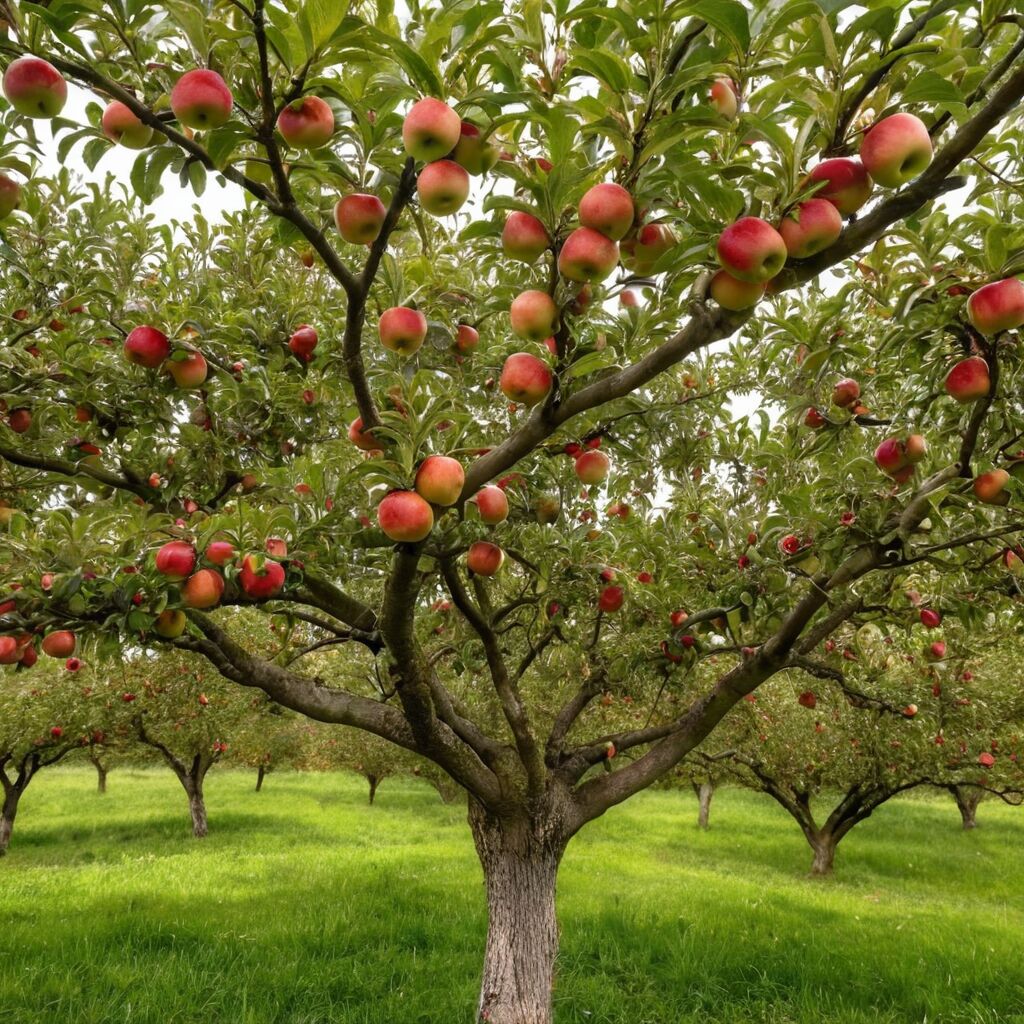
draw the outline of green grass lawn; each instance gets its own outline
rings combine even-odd
[[[212,833],[204,842],[190,839],[184,795],[169,772],[114,771],[107,797],[95,796],[92,770],[58,769],[41,774],[24,797],[9,856],[0,862],[0,1022],[6,1024],[454,1024],[472,1019],[485,925],[481,878],[461,806],[443,806],[430,788],[414,781],[387,781],[370,809],[361,780],[339,775],[270,775],[262,794],[252,793],[253,777],[228,771],[212,772],[206,787]],[[835,882],[808,880],[810,853],[795,825],[766,798],[729,789],[716,796],[708,834],[695,828],[695,799],[688,793],[646,793],[591,825],[570,846],[559,881],[563,942],[556,996],[558,1024],[880,1024],[915,1022],[1024,1023],[1024,811],[983,803],[977,832],[963,833],[951,798],[905,799],[885,806],[840,846]]]

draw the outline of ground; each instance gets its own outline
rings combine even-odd
[[[260,795],[252,791],[255,775],[216,769],[207,782],[211,835],[202,842],[189,839],[186,800],[172,775],[158,771],[112,771],[108,796],[97,797],[92,769],[71,768],[41,774],[24,799],[10,854],[0,865],[0,1023],[19,1024],[452,1024],[471,1020],[485,927],[481,879],[461,806],[446,806],[421,782],[388,780],[370,809],[362,780],[346,776],[272,774]],[[810,853],[795,825],[765,798],[732,789],[716,795],[708,834],[695,828],[696,802],[690,791],[645,793],[589,827],[571,846],[561,875],[559,904],[563,939],[556,999],[557,1024],[1024,1024],[1024,886],[1020,885],[1024,811],[985,803],[975,833],[960,832],[958,812],[949,796],[894,801],[853,833],[839,850],[836,882],[808,880]]]

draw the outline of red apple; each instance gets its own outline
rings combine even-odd
[[[166,335],[152,326],[138,326],[129,333],[124,343],[124,354],[131,363],[153,369],[160,367],[170,354],[170,345]]]
[[[170,106],[175,116],[182,125],[195,130],[205,130],[223,125],[231,116],[233,104],[232,94],[221,75],[211,70],[202,68],[188,71],[177,80],[170,94]]]
[[[932,142],[926,126],[918,117],[908,113],[898,113],[885,118],[870,128],[861,140],[860,159],[869,175],[882,186],[896,188],[919,176],[928,166],[932,159]]]
[[[718,239],[717,252],[720,263],[734,278],[749,282],[764,282],[775,276],[782,269],[787,257],[786,244],[779,232],[765,221],[755,217],[743,217],[725,229]]]
[[[214,607],[220,602],[224,589],[224,581],[220,574],[211,569],[200,569],[186,580],[182,588],[182,601],[188,608],[203,609]]]
[[[432,530],[434,519],[430,504],[415,491],[392,491],[380,503],[377,510],[378,523],[382,531],[392,540],[398,542],[417,542],[423,540]]]
[[[411,107],[403,122],[402,135],[406,152],[416,160],[426,162],[435,161],[447,156],[456,146],[461,136],[461,120],[456,112],[441,100],[429,97],[420,100]]]
[[[946,644],[941,641],[936,641],[929,645],[925,651],[926,658],[931,661],[941,661],[945,658],[947,649]]]
[[[445,159],[429,163],[420,171],[417,181],[417,194],[422,208],[434,216],[445,216],[453,214],[459,210],[468,198],[470,183],[468,172],[459,164],[452,160]]]
[[[35,665],[38,660],[38,654],[34,646],[30,644],[23,649],[20,660],[21,664],[26,668],[30,668]]]
[[[835,205],[823,198],[812,198],[799,204],[784,217],[779,227],[779,232],[785,243],[789,256],[795,259],[807,258],[831,246],[839,237],[843,230],[842,217]]]
[[[155,559],[156,570],[172,579],[181,580],[190,575],[194,570],[196,558],[196,553],[192,545],[184,541],[172,541],[163,545],[156,554]]]
[[[988,363],[984,358],[975,356],[960,361],[950,370],[945,379],[945,387],[948,394],[961,403],[970,403],[989,395],[991,384]]]
[[[369,431],[363,431],[363,422],[361,417],[357,417],[350,425],[348,429],[348,436],[355,446],[360,449],[366,451],[376,451],[381,449],[381,445]]]
[[[919,618],[922,625],[926,628],[937,628],[941,622],[941,615],[937,612],[931,609],[921,609],[919,613]]]
[[[1018,278],[1008,278],[1003,280],[985,285],[973,292],[967,301],[967,314],[972,325],[981,333],[990,335],[1024,326],[1024,284]]]
[[[638,273],[647,273],[661,257],[670,251],[676,243],[676,237],[668,225],[661,223],[644,224],[638,231],[632,249],[632,257],[635,262],[635,268]]]
[[[504,561],[504,551],[499,547],[489,542],[477,541],[470,545],[467,556],[467,567],[474,574],[484,576],[494,576],[501,567]]]
[[[374,195],[355,193],[344,197],[336,204],[334,212],[335,223],[343,239],[352,244],[370,244],[379,236],[386,218],[387,211],[380,199]]]
[[[459,140],[449,156],[472,175],[477,176],[484,174],[492,168],[498,159],[498,151],[493,145],[483,139],[478,128],[470,122],[462,121],[460,125],[460,133]]]
[[[549,367],[540,359],[527,353],[514,353],[507,358],[503,366],[500,379],[500,390],[511,401],[532,407],[542,401],[551,389],[553,378]]]
[[[973,484],[975,496],[983,503],[1000,506],[1006,505],[1009,501],[1010,497],[1005,488],[1010,479],[1009,473],[1002,469],[996,469],[975,477]]]
[[[626,235],[632,226],[635,214],[633,201],[629,192],[621,186],[613,183],[600,183],[589,189],[581,198],[578,209],[580,224],[585,227],[593,229],[616,242]]]
[[[455,504],[461,494],[465,480],[464,469],[456,459],[446,456],[436,455],[427,457],[420,465],[415,477],[415,489],[420,496],[434,505],[449,506]]]
[[[59,726],[55,726],[50,729],[50,736],[54,739],[60,739],[63,735],[63,728]],[[69,659],[69,663],[65,667],[73,671],[78,669],[79,665],[75,665],[73,670],[70,664],[70,661],[77,661],[77,659]]]
[[[809,709],[814,709],[816,706],[816,696],[813,691],[804,691],[798,695],[798,703],[802,706]]]
[[[503,522],[509,515],[509,504],[505,491],[495,485],[487,485],[478,492],[472,500],[475,502],[481,521],[491,526]]]
[[[623,588],[616,585],[604,587],[599,595],[598,604],[599,610],[603,613],[614,613],[621,609],[624,602],[625,593]]]
[[[389,308],[381,316],[379,322],[379,336],[384,347],[404,357],[409,357],[419,350],[426,336],[428,327],[425,316],[417,310],[402,306]]]
[[[805,186],[823,182],[827,183],[816,192],[815,196],[827,200],[833,204],[844,217],[850,216],[858,211],[869,199],[872,189],[872,179],[860,161],[853,158],[835,158],[824,161],[811,170],[803,182]]]
[[[990,769],[995,763],[995,758],[990,752],[982,752],[977,759],[979,765]]]
[[[903,710],[903,715],[908,718],[912,718],[916,716],[918,712],[918,708],[916,704],[908,704]]]
[[[204,555],[209,562],[222,567],[236,558],[236,549],[229,541],[214,541],[209,544],[206,549]]]
[[[67,100],[67,85],[60,73],[49,62],[34,56],[24,55],[10,62],[3,76],[3,93],[17,112],[28,117],[40,119],[52,119],[61,112]]]
[[[44,654],[54,658],[66,658],[74,654],[76,646],[76,637],[73,631],[62,630],[49,633],[42,639],[41,648]]]
[[[327,144],[334,132],[335,122],[333,111],[327,102],[317,96],[307,96],[295,100],[282,110],[277,119],[277,129],[288,144],[294,148],[311,150],[319,148]]]
[[[265,540],[264,547],[266,552],[273,557],[277,559],[286,558],[288,554],[288,549],[286,541],[279,537],[270,537]]]
[[[318,343],[318,335],[315,329],[306,324],[300,324],[290,338],[288,344],[290,351],[298,357],[300,361],[309,362]]]
[[[741,281],[725,270],[718,270],[712,278],[709,287],[710,296],[724,309],[735,311],[744,310],[756,304],[764,295],[766,288],[766,282],[751,282]]]
[[[575,461],[575,472],[579,480],[586,485],[595,485],[601,483],[606,477],[610,469],[610,460],[601,450],[589,450],[582,453]]]
[[[459,324],[456,331],[455,346],[458,352],[465,354],[474,351],[477,347],[479,343],[479,333],[473,326],[466,324]]]
[[[285,570],[279,563],[265,558],[261,555],[249,554],[243,558],[239,579],[242,588],[246,595],[255,600],[267,599],[279,593],[284,586]]]
[[[180,389],[193,389],[201,386],[206,380],[208,372],[207,362],[201,353],[194,351],[177,350],[165,363],[165,368]]]
[[[8,425],[12,431],[18,434],[23,434],[30,429],[32,422],[32,414],[30,410],[23,407],[12,410],[8,416]]]
[[[506,219],[501,238],[504,253],[508,258],[527,263],[533,264],[551,244],[549,235],[543,224],[537,217],[522,211],[514,211],[509,213]]]
[[[719,77],[711,85],[709,95],[709,103],[721,116],[730,121],[736,118],[739,104],[739,94],[737,85],[731,78]]]
[[[803,421],[805,425],[813,429],[818,429],[824,426],[827,421],[816,408],[812,407],[807,410]]]
[[[518,337],[539,343],[554,333],[558,319],[558,309],[553,299],[545,292],[537,290],[528,290],[519,294],[513,301],[510,308],[510,321],[513,333]]]
[[[617,243],[590,227],[582,227],[575,230],[565,239],[558,256],[558,268],[561,275],[576,282],[602,281],[614,270],[619,258]]]
[[[0,173],[0,220],[6,219],[19,205],[22,191],[20,185],[6,174]]]
[[[833,404],[841,408],[847,408],[856,403],[860,396],[860,386],[855,380],[847,378],[840,381],[834,386],[832,400]]]
[[[153,136],[154,129],[141,121],[125,103],[115,100],[107,105],[101,118],[101,127],[104,134],[109,140],[128,149],[139,150],[149,145]]]

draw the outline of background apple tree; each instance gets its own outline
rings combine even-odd
[[[430,760],[465,789],[491,911],[478,1018],[497,1023],[548,1022],[557,938],[554,883],[565,844],[589,821],[669,774],[744,697],[781,671],[829,677],[840,655],[824,646],[838,629],[903,620],[908,576],[968,635],[1004,622],[1018,596],[1014,460],[1020,444],[1018,327],[1024,322],[1018,223],[1022,26],[1008,4],[944,1],[860,10],[838,3],[481,3],[337,6],[326,1],[102,4],[0,5],[4,70],[2,347],[3,633],[15,638],[72,629],[87,660],[130,646],[168,644],[206,658],[224,677],[317,720],[360,728]],[[140,210],[173,175],[199,193],[214,180],[249,196],[243,213],[158,229]],[[128,180],[92,189],[35,176],[38,153],[99,164],[112,143],[140,150]],[[255,637],[244,604],[275,618],[297,643]],[[68,81],[96,97],[83,122],[62,117]]]

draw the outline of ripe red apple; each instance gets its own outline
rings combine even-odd
[[[318,335],[315,329],[306,324],[300,324],[290,338],[288,344],[289,350],[302,361],[309,362],[318,343]]]
[[[128,106],[120,101],[114,100],[107,105],[101,118],[101,127],[105,136],[112,142],[134,150],[142,150],[151,143],[154,129],[141,121]]]
[[[153,627],[154,631],[163,638],[174,639],[180,636],[184,633],[187,623],[187,617],[183,611],[175,609],[166,609],[158,615]]]
[[[127,359],[134,364],[153,369],[160,367],[170,354],[170,344],[165,334],[153,327],[144,325],[134,328],[127,336],[124,346],[124,353]]]
[[[607,476],[610,469],[610,460],[601,450],[589,450],[582,453],[575,461],[575,472],[579,480],[587,486],[600,484]]]
[[[627,289],[620,293],[619,299],[621,307],[629,309],[639,307],[640,301],[635,291]]]
[[[885,118],[870,128],[861,140],[860,159],[869,175],[882,186],[896,188],[917,177],[927,168],[932,159],[932,143],[926,125],[914,115],[901,112]]]
[[[509,515],[509,504],[505,491],[499,487],[492,485],[487,485],[478,492],[472,500],[476,505],[481,521],[491,526],[503,522]]]
[[[427,457],[420,465],[415,477],[415,489],[420,496],[432,504],[443,506],[452,506],[458,499],[464,486],[465,478],[463,467],[456,459],[446,456],[437,455]]]
[[[1002,558],[1004,567],[1012,574],[1017,576],[1024,575],[1024,550],[1007,548],[1003,551]]]
[[[498,150],[490,143],[484,140],[478,128],[470,122],[462,121],[460,125],[460,134],[459,139],[450,155],[451,159],[455,161],[472,175],[477,176],[484,174],[492,168],[498,159]]]
[[[8,416],[8,425],[12,431],[18,434],[23,434],[30,429],[32,422],[32,415],[30,410],[23,407],[12,410]]]
[[[682,610],[677,610],[670,613],[670,621],[673,627],[680,628],[688,620],[688,613]]]
[[[172,579],[180,580],[185,578],[193,572],[196,560],[196,553],[192,545],[184,541],[172,541],[163,545],[156,554],[155,559],[156,570]]]
[[[981,333],[990,335],[1024,326],[1024,283],[1014,277],[985,285],[973,292],[967,301],[967,314],[972,325]]]
[[[860,397],[860,386],[855,380],[847,378],[840,381],[834,386],[832,400],[833,404],[841,408],[847,408],[854,404]]]
[[[558,268],[561,275],[576,282],[602,281],[614,270],[619,258],[617,243],[590,227],[582,227],[571,232],[564,242],[558,256]]]
[[[18,663],[22,658],[23,653],[16,638],[12,636],[0,636],[0,665],[9,665]]]
[[[958,362],[948,373],[945,380],[945,386],[948,394],[961,403],[970,403],[989,395],[991,384],[988,363],[983,357],[974,356]]]
[[[469,195],[470,183],[468,172],[459,164],[452,160],[445,159],[435,161],[424,166],[417,179],[417,194],[422,208],[434,216],[445,216],[453,214],[461,208]]]
[[[461,323],[457,326],[455,342],[455,346],[458,352],[465,354],[471,352],[476,349],[479,343],[479,332],[470,325]]]
[[[995,469],[976,477],[973,482],[974,495],[983,503],[1000,506],[1006,505],[1011,498],[1005,488],[1010,479],[1009,473],[1002,469]]]
[[[369,431],[363,431],[363,422],[361,417],[357,417],[350,425],[348,429],[348,436],[355,446],[360,449],[366,451],[377,451],[381,449],[381,445]]]
[[[899,482],[905,482],[914,470],[908,457],[905,442],[898,437],[890,437],[881,442],[876,449],[874,455],[876,464],[881,471]]]
[[[380,199],[374,195],[355,193],[344,197],[336,204],[334,212],[335,223],[343,239],[352,244],[370,244],[379,236],[385,220],[387,211]]]
[[[244,557],[239,575],[239,581],[246,595],[255,600],[262,600],[275,596],[284,587],[285,575],[284,568],[277,562],[255,554],[249,554]]]
[[[208,372],[208,365],[202,354],[196,351],[177,350],[165,363],[165,368],[180,389],[193,389],[201,386],[206,380]]]
[[[941,641],[936,641],[929,645],[925,651],[926,658],[930,661],[940,661],[944,659],[946,655],[947,648],[945,643]]]
[[[847,217],[857,212],[869,199],[872,189],[872,179],[860,161],[853,158],[834,158],[826,160],[814,167],[804,180],[804,185],[811,185],[821,182],[827,183],[815,193],[815,197],[825,199],[834,204],[842,216]]]
[[[632,197],[628,191],[620,185],[612,183],[600,183],[589,189],[581,198],[578,209],[580,224],[585,227],[594,229],[613,241],[617,241],[624,237],[633,225],[635,213]]]
[[[277,129],[288,144],[294,148],[310,150],[319,148],[327,144],[334,132],[335,122],[333,111],[327,102],[317,96],[306,96],[295,100],[282,110],[277,121]]]
[[[764,220],[754,217],[743,217],[725,229],[718,239],[717,252],[720,263],[734,278],[749,282],[764,282],[775,276],[782,269],[787,257],[786,244],[779,232]]]
[[[739,95],[738,86],[731,78],[720,77],[715,79],[710,88],[708,102],[721,116],[730,121],[734,120],[737,114],[739,105]]]
[[[813,429],[818,429],[824,426],[827,421],[816,408],[812,407],[807,410],[803,421],[805,425]]]
[[[504,254],[511,259],[531,264],[535,262],[551,244],[549,235],[542,222],[536,217],[523,211],[512,211],[507,216],[501,237]]]
[[[812,198],[799,204],[785,215],[779,227],[779,232],[785,243],[789,256],[795,259],[807,258],[831,246],[839,237],[843,230],[842,216],[834,205],[825,198]]]
[[[172,89],[170,96],[170,106],[175,116],[182,125],[195,130],[215,128],[225,123],[231,116],[233,103],[232,93],[221,76],[212,70],[199,68],[189,71],[180,77]]]
[[[625,593],[622,587],[615,585],[604,587],[599,595],[598,604],[599,610],[603,613],[614,613],[621,609],[624,602]]]
[[[38,660],[38,654],[34,646],[30,644],[22,650],[20,661],[23,666],[30,669]]]
[[[211,569],[200,569],[186,580],[182,588],[182,600],[187,607],[198,609],[204,609],[216,606],[221,600],[224,589],[224,581],[219,573]]]
[[[279,537],[267,537],[264,546],[266,552],[274,558],[286,558],[288,554],[288,549],[286,541]]]
[[[922,625],[926,628],[937,628],[941,622],[941,614],[931,609],[921,609],[919,613],[919,618]]]
[[[386,309],[379,319],[379,336],[384,347],[404,357],[409,357],[419,350],[426,336],[428,327],[425,316],[417,310],[402,306]]]
[[[54,658],[66,658],[74,654],[76,646],[76,637],[73,631],[62,630],[49,633],[42,639],[41,648],[44,654]]]
[[[916,716],[918,712],[918,708],[916,704],[908,704],[903,710],[903,715],[908,718],[912,718]]]
[[[540,359],[527,353],[514,353],[507,358],[503,366],[500,379],[500,389],[509,400],[531,407],[542,401],[551,389],[553,378],[549,367]]]
[[[63,735],[63,728],[59,726],[55,726],[50,729],[50,736],[54,739],[60,739]],[[77,670],[78,666],[77,664],[74,669],[71,669],[71,665],[67,663],[66,667],[70,670]],[[72,660],[77,661],[77,659],[69,659]]]
[[[67,85],[60,73],[48,62],[38,57],[26,55],[16,59],[9,64],[3,76],[3,93],[15,110],[22,115],[39,119],[51,119],[59,114],[65,105],[67,97]]]
[[[545,292],[537,290],[528,290],[519,294],[513,301],[510,308],[510,321],[513,333],[521,338],[539,343],[554,333],[558,319],[558,309],[553,299]]]
[[[995,758],[990,752],[982,752],[978,757],[978,764],[987,768],[991,768],[995,763]]]
[[[467,567],[473,574],[490,577],[495,575],[501,567],[504,561],[504,551],[499,547],[489,542],[477,541],[470,545],[467,555]]]
[[[6,174],[0,173],[0,220],[6,219],[19,205],[21,198],[21,186]]]
[[[816,706],[816,696],[813,691],[804,691],[798,695],[798,703],[802,706],[809,709],[814,709]]]
[[[446,157],[458,144],[461,133],[461,120],[456,112],[443,101],[429,97],[420,100],[411,107],[404,120],[402,131],[403,141],[406,152],[415,159],[426,163]]]
[[[414,491],[392,491],[380,503],[377,510],[378,523],[382,531],[392,540],[398,542],[417,542],[423,540],[432,530],[434,519],[430,504]]]
[[[710,296],[724,309],[735,311],[744,310],[756,304],[764,295],[767,283],[741,281],[725,270],[718,270],[712,278],[709,287]]]

